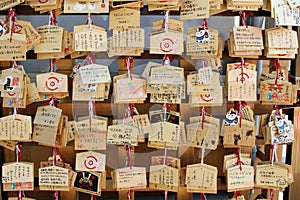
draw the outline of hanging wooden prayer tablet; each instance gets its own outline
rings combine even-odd
[[[124,99],[137,99],[146,98],[146,81],[145,79],[129,78],[123,78],[125,79],[120,79],[116,80],[116,84],[117,88],[116,90],[117,98],[124,101]]]
[[[121,75],[115,76],[113,80],[114,86],[113,95],[114,93],[114,99],[115,103],[143,103],[147,97],[146,89],[147,83],[146,79],[143,78],[139,75],[131,74],[131,78],[130,76],[129,78],[127,74],[123,74]]]
[[[149,188],[157,189],[162,190],[170,191],[174,192],[178,192],[179,186],[179,170],[175,168],[169,166],[163,165],[151,165],[150,167]]]
[[[186,172],[186,178],[185,183],[187,186],[187,190],[188,192],[207,193],[216,194],[217,192],[217,178],[218,172],[217,167],[212,166],[204,164],[195,164],[191,165],[187,165]]]
[[[255,145],[256,133],[256,129],[253,122],[250,122],[243,119],[241,127],[239,125],[235,126],[223,126],[223,132],[224,138],[223,142],[224,146],[230,148],[234,147],[238,147],[245,146],[252,147]]]
[[[192,124],[188,124],[186,128],[187,128],[187,141],[189,146],[199,148],[211,149],[213,150],[217,148],[219,137],[219,130],[217,126],[213,124],[205,123],[203,125],[203,129],[202,127],[202,123],[194,123]]]
[[[112,174],[113,182],[113,187],[117,189],[118,191],[122,190],[137,189],[146,188],[147,184],[146,175],[146,168],[144,167],[126,167],[124,168],[116,169],[110,174]]]
[[[228,63],[226,66],[226,70],[228,71],[237,69],[241,69],[242,67],[242,63],[240,62],[236,62],[238,63]],[[245,62],[243,66],[245,68],[243,69],[247,69],[251,70],[256,71],[256,64]]]
[[[151,111],[150,113],[150,117],[151,127],[152,131],[149,134],[149,141],[154,142],[159,142],[167,144],[176,144],[176,147],[179,143],[180,131],[180,118],[179,113],[173,112],[169,112],[165,113],[161,110],[156,110],[158,111]]]
[[[102,176],[100,173],[90,172],[82,171],[84,172],[77,172],[77,173],[73,181],[73,188],[78,191],[81,192],[90,194],[98,196],[101,196],[101,192]]]
[[[12,115],[0,118],[0,138],[4,140],[8,140],[25,141],[31,141],[32,127],[31,121],[31,117],[26,115],[16,114],[17,115]]]
[[[37,89],[39,93],[68,93],[68,80],[67,75],[62,74],[58,73],[50,72],[49,73],[45,73],[37,75]]]
[[[0,36],[0,60],[3,61],[22,61],[26,60],[26,55],[27,49],[26,38],[25,34],[12,34],[12,39],[9,33],[4,35]]]
[[[188,29],[188,33],[186,41],[186,51],[187,55],[201,57],[199,56],[206,57],[208,56],[213,57],[217,57],[218,55],[218,48],[219,43],[218,38],[218,31],[214,29],[198,26],[199,27],[190,28]]]
[[[250,26],[236,26],[232,28],[234,29],[230,35],[229,44],[228,43],[229,55],[232,57],[256,58],[258,58],[258,56],[262,55],[262,50],[264,47],[263,45],[262,32],[261,28]]]
[[[110,17],[109,18],[109,29],[118,30],[122,30],[136,28],[140,28],[140,11],[139,9],[125,8],[118,8],[120,9],[113,10],[110,12],[109,13]]]
[[[288,171],[289,169],[274,163],[273,165],[271,164],[257,164],[256,169],[255,186],[260,188],[275,189],[284,190],[288,185],[289,184],[288,179],[289,172]]]
[[[223,100],[223,89],[220,83],[220,74],[217,72],[212,71],[212,67],[210,66],[203,66],[199,68],[198,72],[199,73],[195,72],[192,73],[187,76],[187,94],[189,94],[189,103],[193,106],[216,106],[222,104]]]
[[[58,126],[62,114],[62,110],[53,106],[42,106],[38,107],[34,121],[34,124],[46,125],[53,126]]]
[[[145,33],[144,29],[140,28],[133,28],[135,29],[119,30],[113,30],[113,37],[112,35],[113,42],[113,47],[121,47],[140,48],[144,48],[144,37]]]
[[[97,64],[91,64],[89,65],[81,66],[79,69],[81,79],[82,79],[83,84],[90,84],[103,83],[107,83],[111,82],[111,79],[109,71],[108,66],[101,65]]]
[[[63,1],[59,0],[60,1],[53,0],[50,0],[46,1],[29,1],[25,3],[27,3],[36,11],[41,13],[50,12],[53,10],[55,10],[57,15],[61,12],[60,9],[63,5],[62,6]]]
[[[35,83],[30,83],[26,85],[27,89],[27,94],[26,105],[29,105],[40,100],[40,97]]]
[[[269,117],[269,121],[266,125],[263,130],[264,130],[265,143],[268,144],[284,144],[294,142],[294,127],[291,120],[288,120],[288,115],[282,114],[282,111],[273,110],[270,116]]]
[[[107,51],[107,33],[105,29],[101,27],[93,25],[79,25],[74,27],[74,31],[73,36],[74,34],[74,38],[75,48],[74,46],[75,51],[91,51],[100,52]]]
[[[224,146],[228,147],[232,147],[247,146],[251,147],[255,145],[256,134],[256,130],[253,116],[253,112],[250,108],[250,107],[245,106],[242,110],[240,114],[239,111],[232,108],[227,112],[222,129],[223,129],[224,141],[223,139]]]
[[[46,161],[41,161],[40,164],[40,168],[49,167],[54,165],[54,163],[56,167],[58,167],[65,168],[71,170],[72,166],[68,163],[63,162],[63,160],[62,160],[60,155],[58,154],[56,155],[56,159],[55,162],[53,156],[48,157],[48,160]]]
[[[60,190],[64,191],[68,191],[69,189],[69,174],[68,169],[56,166],[51,166],[47,167],[39,168],[39,185],[41,190],[54,191]]]
[[[2,167],[2,175],[3,191],[17,191],[21,190],[26,191],[34,190],[34,163],[20,162],[15,162],[13,163],[5,163]]]
[[[75,141],[74,146],[75,150],[105,150],[106,148],[106,144],[107,122],[107,118],[105,118],[98,116],[93,116],[92,120],[88,117],[85,117],[76,122]]]
[[[38,142],[47,146],[53,146],[53,147],[57,145],[56,142],[58,131],[60,130],[59,128],[62,122],[62,110],[53,106],[42,106],[37,109],[37,112],[34,120],[34,124],[33,135],[32,140]]]
[[[202,0],[192,0],[190,1],[185,1],[181,6],[180,15],[180,19],[183,20],[200,19],[209,18],[209,5],[210,1],[208,0],[200,1]]]
[[[279,28],[266,29],[265,34],[266,47],[265,52],[265,56],[268,58],[294,58],[296,53],[298,53],[298,42],[294,42],[294,41],[298,41],[297,32],[286,28],[281,27]]]
[[[154,139],[154,141],[152,141],[148,139],[148,143],[147,146],[152,148],[161,149],[167,148],[168,149],[173,150],[177,150],[180,145],[187,145],[187,140],[184,126],[184,122],[182,121],[180,121],[179,124],[179,136],[178,140],[179,140],[177,143],[177,136],[174,138],[172,142],[168,142],[158,141],[160,139],[155,140],[155,138],[161,137],[158,135],[155,136],[155,135],[152,129],[151,130],[150,134],[152,134],[152,139]],[[160,124],[155,124],[154,127],[159,125]],[[175,141],[176,139],[176,143]]]
[[[144,70],[143,76],[147,76],[147,92],[151,94],[150,101],[152,103],[162,103],[181,104],[181,99],[185,99],[185,90],[184,73],[184,69],[179,67],[171,66],[163,66],[160,64],[149,62],[146,67],[145,72]]]
[[[42,37],[40,38],[40,42],[36,47],[35,45],[34,52],[37,53],[55,53],[62,52],[63,40],[63,34],[64,30],[62,27],[51,25],[44,25],[46,26],[41,26],[37,28],[38,34]]]
[[[276,84],[274,80],[268,80],[266,81],[262,81],[260,84],[260,101],[261,99],[262,103],[277,104],[282,104],[287,105],[292,103],[292,96],[293,88],[291,83],[286,81],[280,81]]]
[[[121,56],[142,56],[140,55],[144,52],[144,48],[138,47],[115,47],[113,46],[115,41],[113,37],[109,37],[107,41],[107,51],[108,57]],[[136,37],[138,37],[138,38],[142,38],[141,37],[140,35]],[[130,30],[132,29],[127,29]],[[119,37],[117,40],[118,41]]]
[[[166,33],[163,29],[158,31],[152,31],[150,35],[150,54],[175,54],[180,55],[184,52],[183,45],[183,33],[181,32],[177,32],[170,30]]]
[[[230,168],[238,165],[237,163],[238,159],[236,156],[235,158],[227,160],[225,161],[224,159],[225,166],[224,167],[224,172]],[[241,156],[240,161],[244,163],[244,165],[249,166],[251,166],[251,158],[249,157],[245,157]]]
[[[16,69],[5,69],[7,70],[3,70],[1,74],[1,82],[0,86],[1,86],[0,90],[1,92],[1,97],[18,98],[23,98],[25,93],[26,86],[24,85],[26,84],[25,82],[26,80],[24,75],[24,71]]]
[[[138,146],[138,129],[135,127],[121,124],[119,125],[114,125],[108,126],[107,139],[107,144],[124,145]]]
[[[74,75],[73,79],[73,83],[72,100],[75,101],[102,101],[105,99],[106,85],[106,84],[99,83],[95,84],[83,84],[82,80],[80,76],[80,73],[78,73]]]
[[[76,153],[76,163],[75,170],[78,171],[92,171],[105,172],[106,155],[99,153],[90,151],[88,152]]]
[[[253,70],[247,69],[234,69],[228,71],[227,79],[227,83],[228,89],[227,88],[228,94],[228,100],[231,101],[256,101],[257,97],[256,93],[257,87],[257,72]]]
[[[227,172],[227,191],[230,192],[238,191],[243,190],[248,190],[253,188],[254,186],[254,170],[253,166],[249,166],[243,165],[241,166],[239,165],[228,169]]]

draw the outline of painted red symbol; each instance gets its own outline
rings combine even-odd
[[[46,81],[46,85],[47,89],[51,90],[52,91],[57,90],[59,87],[59,79],[56,77],[49,77]]]
[[[210,95],[212,94],[201,94],[201,99],[206,102],[211,102],[215,99]]]
[[[92,170],[96,168],[98,164],[98,161],[96,157],[91,155],[92,156],[88,156],[84,161],[84,165],[87,169]]]
[[[160,49],[164,52],[171,52],[173,50],[174,46],[174,41],[170,38],[164,38],[162,42],[160,44]]]

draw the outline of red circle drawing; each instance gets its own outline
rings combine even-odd
[[[58,86],[59,84],[59,79],[56,77],[49,77],[46,81],[46,85],[47,89],[51,90],[52,91],[56,90],[60,87]]]
[[[210,102],[213,101],[214,98],[210,95],[212,94],[201,94],[201,99],[206,102]]]
[[[236,78],[236,81],[238,82],[242,81],[241,82],[249,80],[249,75],[245,73],[243,73],[239,74]]]
[[[174,42],[172,39],[168,38],[164,38],[162,42],[160,44],[160,49],[164,52],[171,52],[173,50]]]
[[[88,156],[84,161],[84,165],[87,169],[92,170],[96,168],[97,167],[97,163],[98,161],[96,157],[92,156]]]

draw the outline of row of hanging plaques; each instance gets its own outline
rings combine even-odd
[[[144,103],[150,93],[150,103],[162,103],[179,104],[182,102],[188,102],[193,106],[220,106],[224,102],[225,96],[220,80],[220,75],[213,59],[207,64],[200,67],[198,71],[192,72],[184,79],[184,68],[170,65],[166,66],[159,63],[149,62],[146,66],[144,72],[140,75],[132,73],[115,76],[111,79],[108,66],[98,64],[94,63],[79,67],[76,65],[72,74],[73,80],[72,101],[102,101],[109,98],[110,94],[110,85],[114,86],[112,95],[114,103]],[[296,95],[297,86],[288,81],[288,68],[289,62],[283,61],[278,61],[273,71],[263,71],[257,84],[257,73],[255,64],[239,62],[227,64],[227,73],[225,85],[227,97],[228,101],[246,101],[253,102],[257,101],[257,87],[260,91],[259,99],[263,104],[284,105],[291,105],[297,101]],[[3,97],[3,107],[20,108],[24,108],[31,103],[50,100],[53,98],[60,99],[65,98],[69,96],[68,83],[68,76],[63,74],[53,72],[38,74],[36,79],[37,83],[31,83],[29,78],[24,71],[22,66],[17,67],[10,69],[3,70],[1,76],[1,97]]]
[[[107,31],[103,28],[92,24],[91,16],[89,15],[88,20],[89,24],[83,25],[75,25],[72,32],[67,31],[62,27],[58,26],[55,14],[50,14],[49,25],[40,26],[35,29],[30,22],[26,21],[17,20],[14,11],[11,11],[5,23],[1,24],[2,30],[0,39],[2,42],[0,46],[0,60],[5,61],[15,61],[26,60],[26,52],[34,48],[34,51],[37,55],[37,59],[60,59],[70,55],[71,59],[85,56],[90,52],[107,52],[108,57],[123,56],[140,56],[144,52],[146,35],[144,29],[140,28],[140,25],[121,27],[109,25],[113,31],[112,36],[108,36]],[[208,27],[206,22],[202,26],[190,27],[187,31],[187,37],[185,41],[184,34],[183,21],[172,19],[167,15],[164,20],[154,21],[152,24],[152,29],[149,35],[150,39],[149,50],[150,54],[172,54],[181,55],[184,53],[192,59],[207,57],[222,58],[222,40],[219,36],[218,31]],[[280,27],[265,30],[265,46],[263,42],[262,30],[258,27],[248,26],[246,23],[241,26],[233,27],[228,41],[229,55],[234,57],[257,58],[262,55],[262,50],[265,49],[264,53],[267,58],[294,58],[297,53],[298,43],[292,41],[298,41],[296,31]],[[110,20],[114,22],[117,20]]]
[[[0,4],[0,10],[6,10],[18,5],[29,5],[36,11],[42,13],[46,13],[50,11],[55,10],[57,14],[66,13],[109,13],[110,15],[118,15],[118,21],[129,18],[123,13],[135,12],[138,17],[140,14],[140,9],[145,5],[147,5],[149,11],[161,10],[180,11],[180,20],[202,19],[228,10],[235,11],[257,11],[261,9],[270,12],[272,17],[275,19],[276,25],[290,25],[295,26],[299,25],[299,12],[297,8],[300,4],[298,1],[290,0],[285,1],[283,0],[258,0],[254,2],[249,0],[229,1],[231,0],[224,1],[220,0],[216,1],[205,0],[205,1],[196,0],[190,1],[182,1],[178,0],[170,2],[162,2],[153,0],[139,1],[100,0],[92,1],[88,0],[83,2],[78,0],[70,0],[60,1],[53,0],[41,1],[19,0],[14,1],[5,1]]]
[[[151,158],[151,164],[149,167],[149,181],[147,184],[146,173],[146,167],[136,167],[136,166],[114,169],[111,173],[114,188],[118,191],[141,189],[148,187],[154,189],[176,192],[178,192],[180,186],[186,185],[188,192],[215,194],[217,193],[217,178],[218,172],[217,168],[203,163],[193,164],[189,164],[185,167],[181,169],[180,159],[171,157],[167,157],[167,162],[163,156],[155,156]],[[41,162],[38,168],[39,183],[38,184],[41,191],[68,191],[72,188],[84,193],[101,196],[101,190],[106,189],[106,174],[105,170],[106,156],[103,154],[90,151],[76,154],[76,162],[75,171],[73,171],[69,164],[62,161],[58,153],[55,162],[51,156],[47,161]],[[265,162],[259,163],[255,167],[251,166],[251,159],[249,155],[245,154],[231,154],[224,157],[224,171],[226,175],[227,183],[227,192],[233,192],[247,190],[255,188],[283,190],[294,181],[291,166],[284,164]],[[34,190],[34,164],[30,162],[19,162],[5,163],[2,167],[2,182],[4,191],[30,191]]]

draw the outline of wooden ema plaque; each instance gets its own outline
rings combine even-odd
[[[37,77],[37,89],[39,93],[68,93],[68,80],[67,75],[62,74],[53,72],[49,72],[49,73],[38,74]]]
[[[183,33],[179,32],[175,32],[171,30],[167,32],[163,31],[153,31],[150,36],[150,54],[173,54],[180,55],[182,54],[184,50],[183,45]]]
[[[252,166],[250,166],[242,165],[241,168],[239,164],[238,166],[237,166],[227,169],[227,190],[228,192],[232,192],[242,190],[248,190],[253,188],[254,186],[254,170]]]
[[[193,0],[191,1],[182,2],[184,3],[181,5],[180,14],[180,18],[181,20],[185,20],[200,19],[209,18],[209,7],[210,1],[208,0]]]
[[[49,190],[51,191],[60,190],[64,191],[69,190],[69,174],[68,169],[56,166],[51,166],[47,167],[39,168],[39,185],[41,190]]]
[[[31,116],[21,115],[22,114],[18,114],[14,115],[10,115],[5,117],[0,118],[0,139],[3,140],[7,140],[26,141],[31,141],[32,127],[31,120]]]
[[[192,124],[188,124],[187,127],[187,141],[189,145],[189,146],[199,148],[211,149],[212,150],[216,149],[218,144],[219,138],[219,130],[217,126],[217,125],[205,123],[203,125],[203,130],[202,127],[202,123],[196,123]]]
[[[101,196],[101,191],[102,179],[105,177],[102,177],[102,174],[94,172],[88,172],[85,171],[81,172],[77,172],[76,176],[74,177],[73,184],[73,188],[78,191],[81,192],[90,194],[98,196]]]
[[[255,144],[255,129],[254,122],[249,121],[245,120],[242,120],[241,124],[242,122],[241,128],[239,124],[235,126],[223,126],[224,144],[225,147],[227,148],[231,148],[244,146],[253,147]]]
[[[0,37],[0,60],[3,61],[13,61],[11,60],[17,61],[21,61],[26,60],[26,53],[27,49],[26,40],[26,36],[23,34],[13,34],[12,37],[12,42],[10,42],[10,34],[7,34]]]
[[[137,146],[138,144],[138,129],[135,127],[130,126],[120,124],[122,125],[114,125],[108,126],[107,139],[107,143],[109,144],[122,145],[128,145]]]
[[[194,164],[192,165],[187,165],[186,172],[186,178],[185,183],[187,186],[187,190],[188,192],[207,193],[216,194],[217,192],[217,177],[218,171],[216,167],[204,164]]]
[[[98,116],[93,116],[93,117],[90,122],[89,117],[85,117],[74,124],[76,124],[75,138],[74,136],[75,141],[74,146],[75,146],[75,150],[105,150],[106,148],[106,142],[107,122],[107,118],[105,118]]]
[[[256,169],[255,186],[261,188],[273,189],[284,190],[289,184],[289,168],[274,163],[273,165],[271,164],[257,164]]]
[[[105,172],[106,155],[99,153],[90,151],[88,152],[76,153],[76,163],[75,170],[78,171],[92,171]]]
[[[234,69],[228,71],[227,79],[228,81],[227,85],[228,87],[228,100],[231,101],[256,101],[257,99],[256,94],[257,84],[257,72],[253,70],[245,69]]]
[[[179,186],[179,170],[173,167],[165,165],[151,165],[150,167],[149,188],[163,190],[175,192],[178,192]]]
[[[2,167],[2,175],[3,191],[17,191],[21,190],[26,191],[30,191],[34,190],[34,165],[33,163],[19,162],[17,163],[5,163]]]
[[[113,183],[113,187],[117,189],[118,191],[122,190],[137,189],[146,188],[147,184],[146,175],[146,168],[144,167],[124,167],[126,168],[116,169],[112,172]]]

